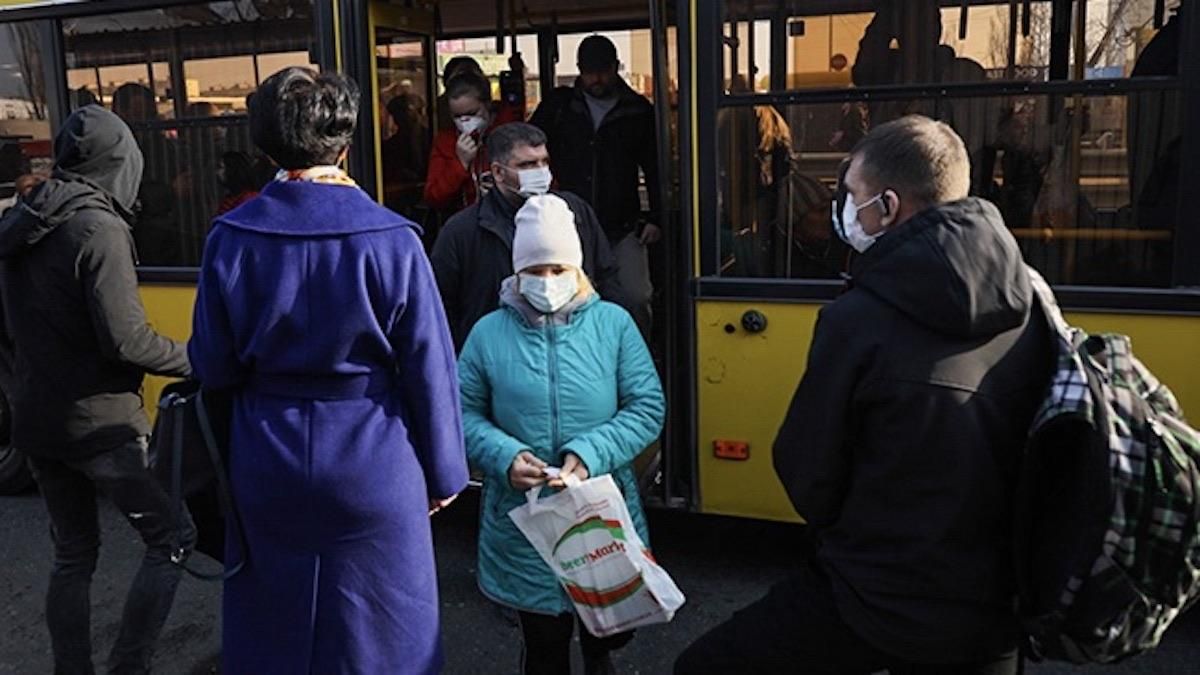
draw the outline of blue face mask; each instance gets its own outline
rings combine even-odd
[[[579,287],[577,275],[570,269],[560,274],[549,276],[545,276],[523,273],[519,274],[519,292],[535,309],[545,314],[552,314],[560,310],[578,294]]]

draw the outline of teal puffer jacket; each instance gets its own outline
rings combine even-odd
[[[479,549],[479,585],[485,596],[522,611],[556,614],[572,611],[572,605],[549,568],[506,514],[526,501],[525,494],[509,485],[508,469],[519,452],[529,450],[552,466],[561,466],[565,452],[578,454],[592,476],[611,474],[624,495],[638,533],[649,546],[648,533],[631,461],[660,435],[666,410],[661,384],[647,347],[628,312],[618,306],[593,297],[552,317],[540,316],[506,287],[504,306],[481,319],[471,331],[458,362],[468,460],[484,474]],[[554,493],[543,489],[543,497]]]

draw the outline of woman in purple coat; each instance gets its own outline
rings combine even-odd
[[[376,204],[336,166],[352,138],[360,97],[357,85],[342,76],[289,67],[263,82],[249,110],[252,140],[284,170],[257,197],[218,218],[206,242],[189,351],[196,375],[206,387],[236,390],[228,467],[248,546],[247,565],[224,585],[223,673],[434,673],[441,667],[437,588],[429,515],[464,488],[468,478],[460,423],[454,352],[432,273],[413,223]]]

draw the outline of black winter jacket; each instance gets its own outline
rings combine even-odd
[[[516,209],[497,189],[490,191],[477,203],[455,214],[442,228],[431,252],[431,261],[456,349],[460,351],[472,328],[479,319],[499,307],[501,282],[513,274],[512,253]],[[603,298],[627,306],[616,275],[615,259],[591,208],[576,195],[565,192],[553,192],[566,201],[574,214],[583,252],[583,269]]]
[[[96,106],[88,106],[73,114],[55,140],[57,172],[23,203],[6,213],[0,223],[0,370],[13,413],[12,444],[32,456],[59,459],[80,459],[117,446],[150,430],[140,393],[144,372],[184,377],[191,373],[183,345],[158,335],[148,325],[138,292],[132,231],[124,218],[131,212],[141,178],[142,155],[127,127],[114,115]]]
[[[658,180],[657,151],[654,109],[647,99],[635,92],[622,80],[618,84],[618,100],[614,108],[606,115],[599,128],[595,128],[581,85],[556,88],[535,110],[529,122],[546,132],[553,174],[560,188],[580,196],[592,206],[610,241],[614,243],[636,230],[641,218],[642,209],[639,194],[639,167],[645,175],[651,219],[659,218],[661,204]]]
[[[1011,496],[1019,458],[1033,416],[1050,378],[1054,354],[1044,319],[1034,311],[1031,288],[1018,246],[992,204],[974,198],[924,211],[879,239],[853,266],[853,288],[820,312],[805,373],[774,445],[774,466],[793,504],[817,535],[817,561],[829,574],[840,613],[853,629],[880,649],[913,662],[960,662],[994,656],[1016,644],[1011,543]]]

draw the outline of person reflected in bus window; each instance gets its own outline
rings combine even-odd
[[[176,141],[166,136],[156,124],[159,120],[156,98],[150,89],[138,83],[126,83],[117,88],[112,97],[112,111],[129,125],[145,158],[145,169],[138,194],[139,209],[134,223],[134,235],[140,264],[148,266],[173,266],[183,264],[182,234],[179,229],[178,208],[179,197],[173,190],[180,171]]]
[[[424,199],[427,205],[444,213],[448,216],[477,202],[490,186],[489,161],[487,150],[487,138],[495,127],[515,120],[497,117],[492,106],[490,83],[481,76],[468,72],[457,76],[449,82],[446,93],[453,121],[453,128],[439,131],[434,140],[429,162],[424,190]]]
[[[1045,162],[1035,148],[1033,129],[1036,108],[1032,102],[1016,102],[1003,109],[997,127],[996,140],[982,150],[979,171],[984,186],[976,193],[996,204],[1009,228],[1028,228],[1033,226],[1033,214],[1044,183]],[[1000,180],[995,176],[997,164],[1000,170]]]
[[[197,248],[201,247],[213,213],[223,196],[222,187],[218,179],[221,157],[225,147],[226,128],[219,118],[219,111],[213,103],[206,101],[191,102],[185,109],[185,117],[195,121],[180,128],[179,147],[184,164],[174,181],[173,190],[179,201],[180,219],[183,226],[195,242]]]
[[[429,157],[428,131],[422,113],[423,107],[417,98],[408,94],[400,94],[387,101],[386,109],[395,127],[395,132],[382,143],[381,150],[383,169],[384,203],[390,208],[410,218],[415,218],[415,209],[422,199],[423,187],[427,172],[427,161]],[[430,246],[436,237],[436,231],[425,233],[426,240]]]
[[[98,104],[98,100],[94,93],[86,86],[82,86],[77,89],[70,90],[70,103],[72,110],[76,110],[87,105]]]
[[[657,132],[653,104],[630,87],[619,74],[620,61],[614,43],[606,37],[594,34],[581,40],[576,55],[580,74],[572,87],[559,87],[543,99],[529,121],[546,132],[554,173],[562,189],[579,195],[595,210],[616,258],[621,286],[632,306],[632,313],[644,336],[650,338],[652,289],[648,247],[661,239],[661,200],[657,154]],[[644,176],[649,212],[643,215],[640,177]]]
[[[773,229],[775,258],[774,263],[774,276],[802,279],[838,279],[847,271],[850,249],[834,234],[830,216],[834,200],[833,193],[820,181],[793,168],[787,179],[786,189],[780,189],[778,212],[784,215],[774,218]]]
[[[378,204],[340,168],[354,134],[362,98],[357,84],[340,74],[290,66],[264,80],[249,110],[250,138],[284,169],[257,197],[216,219],[207,240],[198,282],[189,352],[197,378],[207,388],[229,390],[233,399],[227,470],[248,554],[240,571],[224,582],[222,673],[439,673],[443,665],[437,580],[430,517],[465,488],[469,477],[462,437],[455,355],[437,289],[414,223]]]
[[[1012,496],[1026,437],[1055,367],[1048,324],[1036,304],[1033,282],[1018,245],[993,204],[970,195],[970,162],[964,143],[946,123],[910,115],[872,129],[851,154],[842,181],[838,233],[858,254],[852,263],[853,285],[819,312],[806,367],[772,448],[774,469],[796,513],[804,518],[816,546],[787,578],[690,645],[675,663],[675,675],[742,673],[952,673],[956,675],[1011,675],[1017,672],[1020,633],[1015,596]]]
[[[245,152],[235,151],[223,152],[217,172],[217,181],[222,186],[223,195],[214,214],[218,216],[231,211],[257,195],[262,186],[257,180],[250,157]]]
[[[490,600],[517,612],[522,635],[521,674],[526,675],[570,674],[572,636],[578,622],[585,674],[594,675],[616,674],[610,654],[632,640],[633,630],[596,638],[576,617],[574,605],[544,561],[507,514],[525,502],[527,491],[539,487],[561,488],[569,477],[581,480],[609,474],[621,490],[634,526],[649,548],[648,529],[633,468],[634,459],[659,437],[665,417],[665,400],[654,362],[628,311],[600,299],[582,268],[584,256],[571,208],[554,194],[531,196],[517,212],[510,265],[517,272],[503,281],[499,307],[476,323],[461,354],[459,371],[465,440],[470,464],[484,476],[478,555],[479,587]],[[548,465],[562,469],[557,477],[546,476]],[[547,392],[558,405],[544,405]],[[504,672],[496,663],[491,671]]]
[[[938,3],[925,0],[913,2],[906,0],[876,0],[874,15],[861,38],[851,71],[853,83],[858,87],[882,85],[926,83],[935,81],[936,48],[939,44],[943,28]],[[910,113],[921,112],[932,113],[921,101],[886,101],[869,104],[869,116],[872,124],[877,125]]]
[[[16,194],[19,199],[23,199],[28,198],[35,188],[45,182],[46,176],[39,174],[34,174],[25,174],[17,178],[14,185]]]
[[[722,237],[726,273],[733,276],[759,277],[783,274],[781,270],[771,268],[777,253],[782,257],[786,254],[773,248],[780,241],[775,233],[775,225],[787,220],[786,198],[793,161],[792,135],[786,121],[773,106],[728,107],[718,112],[719,155],[722,159],[720,168],[721,214],[725,228]],[[735,79],[732,85],[735,89],[743,85]]]
[[[830,149],[841,152],[849,152],[859,140],[866,135],[869,125],[867,106],[860,102],[847,102],[842,104],[839,125],[830,139],[829,144]]]
[[[1181,177],[1182,92],[1170,89],[1162,91],[1131,92],[1128,103],[1128,146],[1129,185],[1133,208],[1134,227],[1141,229],[1159,229],[1175,231],[1178,226]],[[1187,4],[1182,2],[1166,23],[1154,36],[1139,56],[1131,74],[1133,78],[1178,76],[1181,33]],[[1171,249],[1170,244],[1150,244],[1149,264],[1139,263],[1141,280],[1134,283],[1163,286],[1170,283]]]
[[[30,162],[23,151],[19,143],[14,141],[5,141],[0,146],[0,184],[14,182],[17,177],[30,172]]]
[[[488,137],[488,150],[496,186],[476,203],[452,217],[438,235],[430,256],[456,347],[460,350],[476,321],[499,307],[499,293],[502,282],[513,274],[511,255],[516,213],[529,197],[550,192],[553,179],[545,133],[528,123],[515,122],[497,127]],[[628,306],[616,272],[616,265],[606,237],[591,207],[579,197],[569,192],[552,191],[566,202],[574,214],[577,232],[583,248],[583,269],[604,299]]]
[[[11,196],[6,199],[0,199],[0,215],[2,215],[19,203],[27,201],[29,197],[39,184],[45,181],[45,176],[38,174],[29,173],[18,176],[13,182],[13,191]]]

